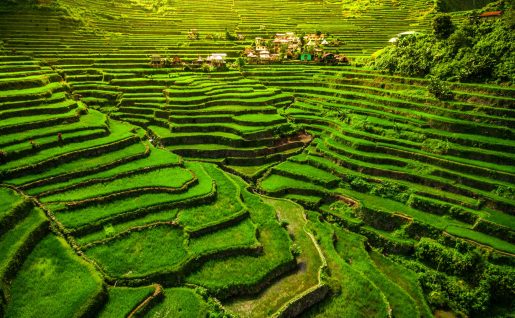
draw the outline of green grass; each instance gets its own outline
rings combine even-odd
[[[67,144],[62,147],[56,147],[43,150],[40,151],[22,161],[11,161],[1,167],[5,170],[27,166],[46,160],[54,158],[57,156],[65,154],[74,151],[83,150],[122,140],[123,139],[134,136],[130,131],[131,127],[130,125],[114,121],[111,121],[110,128],[111,133],[109,136],[89,141],[85,141],[77,143]]]
[[[429,318],[434,316],[425,299],[422,289],[419,284],[417,274],[406,268],[394,262],[380,254],[374,251],[368,254],[379,270],[393,282],[403,289],[414,299],[421,314],[421,317]]]
[[[412,228],[420,225],[461,238],[459,250],[479,243],[506,252],[503,256],[493,250],[490,262],[508,262],[514,246],[500,239],[471,230],[474,221],[460,222],[450,209],[457,208],[513,230],[513,191],[514,169],[510,161],[515,151],[512,102],[515,97],[513,86],[449,83],[456,96],[455,101],[438,101],[427,93],[427,79],[386,75],[364,67],[305,64],[247,65],[240,70],[204,73],[176,68],[153,69],[148,66],[148,54],[176,55],[188,62],[212,52],[227,52],[232,60],[259,36],[268,38],[277,32],[326,33],[343,43],[326,49],[350,56],[353,63],[386,45],[389,38],[405,30],[429,32],[432,4],[413,0],[384,2],[372,1],[271,1],[254,3],[247,0],[212,2],[179,0],[163,5],[148,1],[62,0],[36,6],[0,5],[0,43],[10,55],[0,56],[0,149],[17,158],[0,165],[0,179],[40,201],[61,223],[51,229],[73,235],[79,245],[105,271],[109,297],[100,316],[123,317],[152,291],[151,287],[121,288],[119,282],[141,284],[152,276],[168,281],[177,269],[192,265],[193,271],[164,292],[164,300],[153,305],[147,317],[217,317],[211,296],[221,298],[230,310],[243,316],[269,317],[282,305],[322,281],[333,288],[334,293],[304,313],[304,317],[388,317],[390,308],[394,317],[432,317],[424,296],[437,281],[422,291],[417,275],[373,250],[364,249],[364,238],[325,222],[317,212],[310,212],[306,222],[303,209],[289,201],[266,198],[255,193],[277,195],[323,211],[329,222],[339,222],[370,237],[368,242],[380,250],[387,243],[372,239],[376,235],[390,242],[414,244]],[[61,239],[49,236],[38,244],[13,281],[4,282],[0,303],[7,317],[71,317],[84,315],[85,303],[101,289],[102,278],[97,270],[77,256]],[[37,208],[0,234],[0,270],[41,225],[47,226],[47,217]],[[194,177],[199,181],[180,193],[159,192],[107,198],[103,196],[137,188],[159,186],[175,189]],[[295,131],[306,131],[316,138],[300,156],[301,147],[275,152]],[[0,217],[20,202],[20,197],[0,186]],[[225,31],[245,34],[246,41],[206,40],[205,35]],[[253,290],[280,267],[293,263],[295,253],[299,267]],[[147,124],[162,140],[164,149],[156,149],[145,142]],[[336,194],[359,201],[354,209],[332,201]],[[413,207],[405,199],[412,194],[433,205]],[[198,41],[186,41],[186,31],[198,27],[202,38]],[[466,282],[459,287],[467,291],[463,304],[478,295]],[[96,198],[95,204],[65,206],[64,202]],[[355,177],[365,180],[373,189],[356,191]],[[318,276],[321,261],[316,246],[320,247],[329,267]],[[59,132],[78,141],[57,145],[56,136]],[[224,171],[225,167],[255,182],[250,185]],[[455,10],[479,3],[459,4],[454,0],[446,0]],[[220,165],[183,161],[179,155]],[[381,221],[390,218],[396,223],[393,232]],[[89,113],[77,116],[75,108],[85,109],[89,105]],[[53,161],[81,150],[81,156]],[[43,146],[32,152],[29,139]],[[73,101],[71,94],[83,94],[82,102]],[[130,138],[131,143],[118,148],[117,143]],[[399,214],[409,217],[398,226]],[[142,158],[148,144],[150,156]],[[93,149],[110,145],[104,152]]]
[[[89,110],[88,114],[82,115],[79,122],[71,123],[67,123],[62,125],[58,125],[54,127],[48,127],[23,131],[15,133],[3,134],[0,138],[0,144],[13,144],[27,142],[30,138],[35,139],[45,136],[50,136],[57,137],[57,133],[61,132],[66,139],[67,131],[74,131],[78,129],[92,129],[105,128],[106,115],[94,110]],[[58,95],[57,93],[52,96]]]
[[[256,226],[250,219],[246,219],[235,225],[195,238],[190,238],[187,247],[188,251],[196,255],[206,254],[206,253],[228,249],[236,247],[249,247],[258,246],[259,242],[256,237]]]
[[[287,177],[279,176],[281,175],[271,174],[260,182],[260,187],[269,193],[273,193],[283,191],[290,188],[298,189],[317,192],[318,193],[322,193],[326,192],[325,188],[317,185]]]
[[[121,177],[105,182],[83,187],[65,192],[47,196],[41,199],[42,202],[69,201],[77,201],[118,192],[126,191],[134,189],[151,187],[174,188],[180,188],[190,181],[194,178],[190,171],[180,167],[172,167],[152,171],[141,174],[132,175],[128,177]]]
[[[347,260],[350,266],[365,275],[386,297],[392,309],[392,314],[396,317],[419,317],[420,313],[413,299],[406,292],[380,272],[373,262],[364,248],[365,238],[350,232],[340,230],[335,228],[335,232],[338,238],[335,247],[338,253],[343,260]]]
[[[125,231],[136,226],[141,226],[153,223],[160,222],[170,222],[176,219],[176,217],[179,211],[178,209],[166,209],[153,213],[152,213],[137,219],[125,222],[114,224],[107,224],[104,226],[104,230],[95,232],[78,237],[76,239],[79,244],[86,244],[97,241],[102,240],[111,236]]]
[[[447,227],[446,231],[450,234],[466,239],[472,240],[481,244],[486,245],[498,250],[506,252],[511,254],[515,254],[515,245],[493,236],[482,233],[466,228],[452,225]]]
[[[182,230],[165,225],[156,227],[133,232],[128,235],[111,240],[104,244],[95,246],[86,250],[86,254],[97,261],[105,270],[110,275],[114,277],[140,277],[153,273],[165,271],[172,269],[188,258],[188,253],[184,244],[185,237]]]
[[[186,164],[186,168],[191,169],[195,174],[199,180],[199,184],[192,186],[187,192],[176,194],[163,193],[139,195],[131,197],[129,200],[123,199],[87,207],[77,210],[67,212],[58,210],[61,207],[57,205],[50,205],[51,208],[55,208],[57,217],[66,227],[77,227],[85,225],[98,220],[102,220],[142,208],[168,204],[174,204],[186,200],[207,195],[211,193],[212,189],[212,180],[199,163]]]
[[[181,287],[171,288],[164,289],[164,300],[155,306],[147,313],[146,317],[153,318],[164,318],[168,317],[187,318],[207,317],[208,313],[212,311],[211,305],[209,304],[197,293],[193,289]]]
[[[317,184],[321,184],[328,187],[328,184],[337,182],[341,179],[323,170],[313,167],[309,165],[300,164],[296,162],[290,161],[286,161],[274,167],[274,170],[281,172],[285,172],[294,175],[298,175],[305,178],[310,181]]]
[[[206,171],[216,182],[217,194],[217,198],[215,202],[208,205],[204,205],[183,209],[179,212],[178,219],[179,223],[189,229],[198,229],[203,227],[231,217],[239,215],[245,207],[239,196],[240,190],[233,180],[228,177],[223,171],[213,165],[206,164],[204,167]]]
[[[150,155],[141,159],[128,162],[122,165],[117,165],[111,169],[95,173],[90,173],[82,177],[78,177],[64,182],[56,182],[27,190],[31,194],[38,194],[44,192],[62,188],[92,179],[111,178],[121,173],[126,173],[130,171],[137,171],[142,168],[165,165],[177,165],[182,161],[179,157],[167,151],[155,148],[151,148]],[[104,165],[108,165],[128,157],[143,154],[146,150],[145,144],[139,143],[130,146],[119,151],[115,151],[97,158],[92,158],[89,160],[80,160],[71,162],[71,163],[58,166],[53,173],[76,171],[87,170],[89,167],[94,168]]]
[[[99,318],[111,318],[120,317],[120,315],[126,316],[150,295],[154,292],[156,286],[146,286],[142,287],[137,287],[133,288],[125,287],[108,287],[108,300],[106,304],[99,313]]]
[[[328,278],[334,280],[332,284],[340,291],[336,294],[310,309],[305,313],[305,317],[387,317],[388,304],[386,298],[374,284],[362,274],[351,267],[337,252],[331,239],[334,232],[332,226],[326,223],[321,223],[318,219],[317,213],[309,213],[310,227],[316,233],[324,254],[327,260],[330,274]]]
[[[32,209],[27,217],[23,218],[11,228],[4,232],[0,237],[0,277],[3,277],[11,262],[19,257],[19,252],[24,249],[26,243],[31,241],[33,234],[38,231],[38,229],[45,225],[47,221],[46,217],[42,210],[38,209]]]
[[[20,269],[11,286],[11,293],[12,299],[5,311],[5,317],[61,317],[66,318],[85,313],[91,303],[92,299],[103,292],[102,279],[93,266],[77,256],[63,239],[49,235],[38,244]]]
[[[297,258],[297,262],[303,265],[303,269],[282,278],[264,291],[256,299],[249,299],[245,297],[237,298],[227,301],[226,308],[242,317],[258,317],[270,315],[275,312],[285,303],[319,283],[318,276],[321,267],[323,263],[316,246],[308,234],[305,228],[307,223],[304,217],[304,211],[302,207],[290,201],[266,198],[265,202],[275,208],[280,221],[288,222],[287,230],[294,236],[293,242],[298,248],[300,254]]]
[[[258,283],[265,278],[268,273],[282,265],[292,261],[293,257],[290,251],[290,241],[286,233],[275,220],[275,213],[273,208],[266,204],[257,196],[243,190],[242,192],[244,201],[248,206],[252,221],[258,225],[259,233],[259,240],[263,247],[263,251],[264,255],[258,257],[250,256],[236,256],[221,260],[212,260],[208,261],[198,270],[187,276],[186,282],[200,285],[213,292],[228,292],[233,285],[252,286]],[[239,180],[240,186],[244,185]]]
[[[22,198],[13,190],[9,188],[0,187],[0,196],[2,199],[0,202],[0,219],[4,216],[13,208],[18,204],[22,202]]]

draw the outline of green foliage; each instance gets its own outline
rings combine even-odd
[[[515,289],[514,272],[513,268],[490,265],[483,268],[481,274],[471,284],[458,277],[445,275],[435,270],[425,269],[413,262],[409,262],[409,266],[419,271],[419,279],[422,286],[428,295],[428,300],[433,308],[449,308],[454,312],[466,316],[480,317],[489,316],[492,311],[505,307],[509,308],[515,294]]]
[[[436,139],[428,138],[427,137],[422,144],[422,150],[436,154],[446,154],[448,151],[450,147],[450,143],[447,141]]]
[[[467,1],[455,0],[435,0],[435,7],[438,12],[448,12],[463,11],[475,9],[479,9],[483,7],[489,3],[493,2],[495,0],[471,0]]]
[[[515,28],[507,22],[508,16],[513,9],[509,9],[508,13],[500,19],[479,23],[472,19],[466,21],[451,35],[450,26],[440,26],[436,35],[422,35],[418,34],[402,37],[397,44],[388,47],[370,64],[378,69],[409,76],[422,76],[431,75],[443,80],[470,82],[499,81],[506,82],[515,82]],[[445,90],[443,90],[443,97],[446,97]],[[439,94],[440,90],[434,91]]]
[[[431,239],[426,238],[422,238],[416,247],[415,256],[422,261],[431,264],[432,267],[449,274],[466,278],[471,281],[477,277],[478,273],[482,272],[485,265],[485,261],[482,255],[476,250],[468,251],[465,253],[461,253],[457,250],[446,247],[438,243]]]
[[[515,190],[513,187],[504,185],[500,185],[494,191],[495,194],[501,197],[503,197],[511,200],[515,200]]]
[[[439,39],[447,39],[455,30],[455,28],[450,15],[446,14],[440,14],[435,16],[432,22],[433,32],[436,38]]]
[[[443,81],[435,77],[431,77],[429,82],[428,89],[429,93],[430,93],[438,99],[443,100],[452,100],[454,97],[453,93],[450,88],[450,86]]]

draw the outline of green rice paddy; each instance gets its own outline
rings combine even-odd
[[[0,3],[0,317],[425,317],[512,317],[515,306],[515,89],[512,83],[447,83],[454,100],[439,100],[430,92],[428,79],[382,73],[367,66],[370,55],[390,44],[389,39],[404,31],[430,32],[436,2],[426,0],[346,1],[155,0],[108,1],[104,0],[8,0]],[[318,62],[237,63],[258,36],[267,39],[284,32],[325,35],[329,41],[323,51],[348,56],[350,65],[328,65]],[[503,4],[497,3],[475,12],[490,1],[478,1],[465,5],[456,1],[438,1],[441,10],[450,12],[455,22]],[[226,67],[216,68],[195,63],[213,53],[226,53]],[[152,54],[167,59],[180,58],[182,62],[153,69],[149,63]],[[200,35],[197,40],[187,38],[192,29]],[[511,6],[500,19],[513,17]]]

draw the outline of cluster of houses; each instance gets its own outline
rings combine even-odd
[[[157,54],[155,54],[150,56],[149,66],[156,68],[170,67],[179,66],[183,66],[185,63],[177,56],[170,58],[165,58]],[[200,56],[195,60],[191,61],[193,65],[201,65],[206,64],[211,66],[220,67],[225,65],[226,61],[227,53],[214,53],[204,59]]]
[[[330,44],[325,34],[320,33],[312,34],[308,34],[302,37],[298,36],[292,32],[276,34],[274,38],[269,40],[261,37],[256,37],[253,47],[245,50],[245,55],[250,63],[266,63],[284,60],[285,59],[295,60],[296,59],[308,62],[310,61],[332,63],[349,63],[346,57],[325,52],[325,47]]]
[[[286,60],[298,60],[306,62],[315,62],[329,64],[350,63],[346,56],[326,52],[326,48],[332,44],[327,40],[326,35],[319,32],[315,34],[308,34],[301,37],[292,32],[276,34],[274,38],[270,39],[266,39],[261,37],[256,37],[252,47],[247,48],[244,52],[247,62],[252,64],[263,63],[271,63]],[[223,53],[214,53],[203,59],[200,55],[197,59],[192,61],[192,65],[208,65],[218,67],[225,65],[227,54]],[[159,55],[152,55],[149,65],[154,68],[168,67],[185,65],[178,56],[170,59],[164,58]],[[188,38],[193,39],[198,39],[198,30],[192,29],[188,34]]]

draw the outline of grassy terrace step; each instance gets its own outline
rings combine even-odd
[[[431,138],[446,138],[451,141],[470,146],[475,146],[480,142],[490,148],[494,149],[505,150],[499,147],[495,142],[503,140],[497,136],[485,136],[455,132],[451,134],[437,129],[431,128],[430,125],[426,125],[423,121],[413,119],[409,117],[405,117],[378,112],[377,111],[346,106],[349,104],[348,100],[344,100],[337,98],[332,99],[338,101],[342,100],[343,104],[330,103],[318,101],[315,105],[322,105],[330,110],[340,110],[349,109],[356,113],[366,115],[374,115],[371,119],[373,124],[391,129],[395,127],[403,132],[408,131],[424,134]],[[320,111],[309,105],[313,105],[313,101],[308,100],[315,97],[306,96],[309,99],[303,98],[303,103],[298,103],[301,109],[309,111],[319,115]],[[512,142],[508,139],[504,139],[506,144],[512,147]],[[369,108],[374,106],[370,104],[365,104]]]
[[[294,237],[294,241],[302,252],[296,258],[298,263],[302,265],[302,269],[285,277],[280,278],[277,282],[268,288],[255,299],[249,299],[246,297],[239,297],[229,300],[224,304],[228,310],[237,314],[242,317],[249,317],[267,315],[271,312],[277,312],[281,305],[291,301],[310,290],[314,288],[321,287],[322,283],[319,275],[326,267],[325,260],[319,249],[318,245],[313,238],[312,233],[306,230],[307,223],[305,217],[303,209],[299,206],[286,200],[282,200],[265,198],[265,202],[275,208],[280,221],[288,223],[287,228],[290,234]],[[312,300],[304,306],[310,306],[326,296],[322,294],[323,295]]]
[[[307,315],[318,317],[338,316],[359,317],[382,317],[387,316],[390,305],[386,297],[380,289],[365,276],[351,266],[346,259],[343,259],[338,253],[335,247],[335,242],[331,239],[336,236],[332,225],[320,222],[318,218],[318,214],[312,212],[307,215],[310,221],[309,228],[320,234],[320,244],[327,261],[331,274],[334,279],[338,280],[341,287],[341,293],[335,295],[306,312]]]
[[[235,123],[241,125],[254,126],[271,125],[275,125],[286,122],[286,119],[278,114],[262,114],[258,113],[252,114],[245,114],[232,116],[230,115],[203,115],[201,112],[199,115],[187,116],[181,116],[173,115],[169,117],[169,120],[174,123],[182,124],[191,123],[189,124],[199,123],[197,124],[206,123],[225,123],[230,122]]]
[[[62,112],[51,117],[46,114],[37,114],[33,115],[28,113],[28,116],[10,118],[2,121],[2,125],[0,125],[0,133],[4,134],[8,134],[13,132],[17,132],[51,126],[62,124],[68,122],[73,122],[79,120],[79,110],[74,108],[70,110],[66,109]]]
[[[164,297],[163,301],[151,308],[147,315],[149,317],[204,317],[209,315],[209,313],[213,311],[213,304],[208,302],[195,290],[191,288],[179,287],[169,288],[164,289]]]
[[[478,203],[477,199],[453,193],[450,193],[436,188],[404,181],[397,179],[382,178],[378,179],[382,182],[395,182],[415,191],[417,193],[428,197],[432,197],[443,201],[472,208],[478,208]],[[290,160],[316,167],[317,168],[325,170],[334,175],[342,178],[342,180],[347,180],[352,176],[358,176],[365,179],[369,179],[367,176],[358,172],[336,164],[332,161],[320,156],[303,154],[295,157],[291,157]],[[379,180],[375,177],[369,181]]]
[[[13,210],[19,205],[23,202],[23,198],[18,195],[17,192],[9,188],[4,187],[0,187],[0,196],[2,199],[0,202],[0,224],[4,224],[5,218],[14,212]]]
[[[218,144],[205,144],[187,145],[169,146],[166,148],[180,155],[187,157],[200,157],[215,158],[238,157],[260,157],[288,151],[291,150],[301,148],[305,145],[300,141],[293,141],[295,142],[286,143],[276,146],[246,147],[240,147],[226,146]]]
[[[15,272],[18,271],[25,258],[29,255],[32,249],[37,243],[48,231],[48,220],[42,210],[38,209],[32,209],[25,218],[21,220],[9,230],[1,234],[0,239],[0,259],[2,260],[0,263],[0,277],[2,281],[7,278],[10,279],[14,276]]]
[[[515,256],[515,244],[506,241],[495,237],[490,235],[484,234],[471,229],[458,226],[449,226],[446,230],[446,232],[452,235],[469,240],[473,242],[479,242],[479,243],[493,248],[497,250],[509,253]]]
[[[114,318],[121,314],[127,316],[140,304],[148,297],[154,293],[156,286],[144,286],[142,287],[137,287],[133,288],[125,287],[108,287],[107,294],[108,292],[108,301],[99,313],[99,318]]]
[[[22,108],[27,108],[45,105],[48,103],[58,103],[66,101],[67,97],[66,92],[60,91],[62,92],[56,92],[50,95],[45,95],[38,98],[33,99],[29,98],[28,100],[20,100],[5,102],[0,103],[0,110],[4,111],[5,110],[12,110]]]
[[[392,314],[396,317],[420,317],[421,313],[412,297],[396,284],[386,277],[376,266],[365,250],[365,238],[355,234],[335,228],[335,232],[337,235],[335,246],[336,250],[342,259],[348,261],[352,268],[362,273],[376,286],[384,293],[388,302],[392,308]]]
[[[46,114],[50,115],[57,114],[65,113],[77,107],[77,102],[70,100],[62,102],[55,104],[48,104],[43,107],[39,106],[36,108],[20,108],[8,111],[0,111],[0,119],[5,120],[14,117],[20,118],[19,117],[39,115]]]
[[[332,134],[332,139],[328,139],[324,140],[325,145],[342,154],[359,160],[381,164],[389,164],[401,167],[413,165],[414,161],[443,169],[451,170],[461,173],[468,173],[492,179],[496,179],[500,181],[511,182],[515,179],[515,169],[511,166],[495,165],[487,163],[476,164],[472,161],[464,160],[460,158],[447,156],[440,156],[432,154],[428,155],[418,151],[405,150],[399,147],[394,148],[387,145],[377,143],[374,145],[368,142],[363,142],[354,138],[344,137],[340,135]],[[385,154],[381,158],[373,157],[373,153],[380,153]],[[368,151],[360,151],[355,149],[363,149]],[[346,147],[349,143],[353,147]]]
[[[212,228],[223,223],[243,216],[247,214],[247,207],[242,201],[239,186],[221,170],[211,165],[204,165],[204,169],[216,183],[217,197],[215,201],[209,205],[187,208],[180,211],[177,217],[178,224],[181,224],[190,235],[194,236],[206,229]],[[206,211],[214,211],[209,213]]]
[[[509,138],[515,133],[508,127],[489,125],[465,120],[446,117],[439,115],[435,115],[419,110],[412,110],[406,102],[401,100],[381,97],[373,95],[353,93],[345,93],[338,90],[319,88],[294,88],[296,89],[286,90],[297,94],[303,94],[306,96],[314,96],[318,97],[331,96],[339,96],[350,97],[367,100],[371,100],[375,102],[381,102],[385,105],[390,105],[389,111],[430,122],[430,127],[450,132],[465,133],[470,133],[481,129],[486,134],[492,136],[497,136]],[[386,109],[384,105],[380,107]]]
[[[83,201],[89,199],[94,199],[98,197],[105,197],[116,194],[120,192],[133,192],[140,189],[143,190],[147,188],[159,188],[163,189],[167,188],[171,191],[178,190],[194,180],[194,176],[188,171],[180,167],[173,167],[169,168],[162,168],[158,170],[140,170],[142,174],[134,174],[125,177],[121,176],[107,179],[99,179],[97,183],[88,182],[88,184],[78,188],[59,193],[39,197],[42,203],[63,202]]]
[[[325,188],[321,186],[296,179],[283,176],[275,174],[270,174],[270,175],[259,181],[259,187],[269,194],[279,195],[284,194],[298,194],[317,195],[324,196],[328,192]]]
[[[119,199],[108,202],[100,203],[95,206],[89,206],[67,210],[64,206],[53,204],[48,207],[55,212],[58,219],[64,226],[74,230],[75,232],[88,230],[89,232],[101,229],[105,223],[120,223],[144,216],[153,213],[176,207],[181,207],[203,203],[210,202],[215,194],[216,189],[215,184],[211,178],[204,170],[201,164],[193,163],[189,163],[184,166],[193,172],[198,180],[198,184],[192,186],[186,192],[174,194],[166,193],[142,194],[133,196],[131,200],[127,200]]]
[[[395,149],[389,143],[393,142],[398,143],[393,138],[376,137],[372,137],[367,133],[354,130],[345,129],[345,137],[338,133],[333,129],[319,126],[321,129],[330,131],[334,135],[338,136],[338,141],[343,141],[347,144],[362,150],[371,151],[377,151],[383,153],[389,153],[412,159],[418,159],[425,163],[429,163],[441,165],[445,168],[454,169],[458,169],[458,171],[463,171],[479,173],[488,176],[505,180],[510,180],[511,174],[513,170],[511,166],[494,165],[486,163],[482,163],[479,165],[491,168],[506,170],[509,173],[501,172],[498,176],[498,172],[488,169],[481,169],[475,165],[470,165],[466,166],[457,162],[453,162],[445,159],[452,159],[456,161],[462,161],[463,163],[474,164],[474,161],[458,158],[446,156],[441,159],[436,159],[437,155],[433,154],[429,156],[418,151],[409,150],[402,145],[402,147],[394,145]],[[351,137],[347,137],[352,134],[356,137],[364,137],[373,141],[382,141],[375,144]],[[353,152],[355,151],[342,145],[337,148],[343,147]],[[338,144],[335,141],[329,140],[334,145]],[[413,143],[407,143],[408,146],[415,144]],[[350,139],[352,141],[345,141]],[[396,160],[400,163],[402,161]],[[390,158],[396,159],[391,156]],[[362,147],[358,145],[363,145]]]
[[[308,127],[312,129],[316,127],[330,132],[334,132],[336,127],[346,135],[356,138],[378,143],[385,146],[401,148],[402,150],[406,150],[420,152],[421,149],[432,156],[438,156],[438,153],[423,143],[421,139],[440,139],[447,138],[447,152],[445,156],[451,158],[462,157],[456,160],[468,162],[481,165],[483,161],[509,165],[511,156],[508,152],[513,152],[511,141],[506,139],[492,138],[487,138],[478,136],[459,134],[445,135],[433,133],[433,130],[411,130],[410,126],[398,124],[394,122],[390,125],[381,127],[377,133],[373,128],[369,128],[368,131],[344,126],[335,119],[328,119],[322,120],[314,114],[301,112],[296,108],[289,108],[288,113],[300,122],[308,124],[310,122],[314,123]],[[366,121],[374,126],[379,124],[383,125],[387,122],[369,116]],[[406,139],[399,140],[395,137],[402,137]],[[323,128],[322,122],[327,126]],[[501,143],[504,147],[498,147]],[[417,137],[414,142],[413,137]],[[459,145],[464,143],[466,146]],[[476,140],[474,144],[472,140]],[[358,141],[362,143],[365,141]]]
[[[461,184],[457,185],[449,181],[438,176],[430,176],[426,174],[421,176],[420,171],[411,173],[395,172],[393,170],[399,170],[392,166],[385,166],[381,169],[378,169],[379,167],[370,166],[363,162],[359,162],[344,156],[342,156],[337,153],[318,144],[316,148],[323,153],[323,156],[337,163],[353,170],[357,169],[357,167],[361,167],[360,171],[370,175],[385,177],[418,183],[424,185],[430,185],[458,194],[474,197],[481,195],[481,197],[488,200],[490,205],[496,206],[496,209],[499,209],[508,211],[513,204],[510,200],[504,198],[483,190],[477,186],[477,183],[471,188],[470,184]],[[463,181],[468,181],[464,177]],[[494,189],[492,186],[490,189]]]
[[[291,268],[293,260],[289,247],[290,243],[285,231],[280,227],[275,218],[275,212],[270,206],[261,201],[259,197],[242,189],[243,202],[249,207],[250,216],[253,222],[258,226],[260,235],[259,239],[263,247],[263,255],[259,257],[245,256],[236,256],[220,260],[209,260],[197,271],[186,277],[186,281],[192,283],[203,286],[220,297],[225,298],[234,294],[252,294],[256,293],[271,280]],[[240,187],[245,186],[241,180],[236,180]]]
[[[56,317],[70,317],[74,315],[88,315],[95,311],[103,302],[106,296],[101,276],[97,273],[92,265],[76,255],[68,244],[63,239],[48,234],[35,248],[20,268],[18,274],[11,284],[11,299],[6,308],[6,317],[27,317],[36,315],[43,317],[51,316]],[[63,305],[63,299],[68,300]]]
[[[18,76],[15,78],[0,78],[0,89],[3,91],[20,90],[25,89],[29,89],[47,85],[51,82],[59,80],[59,76],[54,73],[49,73],[45,75]],[[9,95],[8,93],[5,95]]]
[[[96,158],[79,160],[62,165],[47,172],[54,174],[45,179],[42,179],[22,186],[29,194],[34,195],[57,193],[67,190],[79,188],[88,185],[115,179],[119,177],[145,173],[157,169],[179,165],[181,162],[179,158],[166,151],[155,149],[150,150],[149,145],[135,144],[125,148]]]
[[[18,177],[29,172],[40,171],[48,167],[50,163],[70,161],[80,156],[87,156],[89,153],[93,155],[99,151],[105,151],[108,149],[114,150],[121,147],[137,142],[138,138],[134,134],[129,131],[130,126],[114,121],[110,121],[110,130],[111,134],[109,136],[89,141],[67,144],[62,147],[52,148],[39,151],[22,162],[15,161],[9,162],[1,167],[7,179],[8,178]]]
[[[272,170],[273,172],[278,174],[310,182],[323,186],[327,188],[331,188],[337,186],[340,179],[332,174],[328,173],[323,170],[310,166],[303,165],[292,161],[287,161],[276,166]]]
[[[40,86],[33,88],[9,90],[4,90],[0,92],[0,103],[4,103],[8,102],[32,100],[37,99],[43,97],[49,97],[51,94],[60,92],[64,89],[62,85],[56,82],[52,82],[44,86]]]
[[[128,278],[144,277],[153,274],[170,276],[165,281],[175,281],[174,277],[190,270],[193,262],[201,262],[205,258],[218,255],[224,258],[224,254],[253,252],[251,250],[259,246],[255,236],[257,228],[250,222],[243,222],[233,228],[224,229],[193,240],[192,244],[187,245],[183,231],[168,224],[160,225],[152,225],[146,228],[134,228],[126,235],[115,236],[107,240],[103,244],[91,246],[86,249],[87,254],[101,264],[109,275],[114,277],[121,276]],[[124,258],[125,262],[113,261],[111,248],[115,249],[116,260]],[[232,239],[229,243],[227,240],[228,234]],[[157,236],[162,238],[156,241]],[[141,252],[134,253],[137,250]]]

